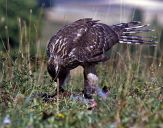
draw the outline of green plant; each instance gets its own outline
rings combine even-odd
[[[23,36],[27,36],[26,37],[22,42],[26,43],[29,42],[32,44],[33,42],[34,44],[36,40],[34,39],[38,38],[40,30],[39,31],[40,27],[41,20],[39,8],[36,5],[36,1],[34,0],[11,0],[13,1],[7,0],[1,0],[0,3],[0,43],[1,41],[0,45],[1,49],[5,47],[5,48],[9,49],[10,45],[12,47],[17,47],[19,44],[20,39],[18,38],[20,34]],[[19,33],[22,32],[20,29],[27,29],[28,31],[28,33],[23,33],[25,34]]]

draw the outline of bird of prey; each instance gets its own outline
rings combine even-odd
[[[109,59],[106,53],[114,45],[118,43],[137,44],[145,44],[154,45],[154,41],[151,37],[147,37],[135,35],[135,33],[138,33],[152,31],[147,27],[150,25],[141,25],[141,23],[136,21],[132,21],[128,23],[122,23],[110,26],[106,24],[98,22],[100,20],[94,20],[91,18],[83,18],[85,19],[80,19],[70,24],[65,26],[58,31],[50,40],[47,47],[47,52],[48,60],[47,69],[51,77],[56,81],[58,80],[59,91],[64,93],[64,83],[66,79],[69,74],[70,70],[75,68],[78,66],[82,66],[84,69],[83,76],[84,74],[84,97],[87,99],[92,99],[92,93],[97,92],[101,97],[105,97],[106,95],[98,86],[98,77],[96,71],[95,65],[101,62],[107,61]]]

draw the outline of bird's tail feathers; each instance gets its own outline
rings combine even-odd
[[[150,25],[148,24],[144,25],[140,24],[142,23],[137,21],[133,21],[131,22],[130,22],[126,24],[125,23],[119,24],[116,26],[120,26],[120,25],[124,27],[123,30],[123,31],[120,36],[119,43],[134,44],[142,44],[151,46],[155,46],[159,43],[155,40],[157,40],[157,37],[155,36],[144,36],[140,35],[141,33],[152,32],[155,30],[149,28]]]

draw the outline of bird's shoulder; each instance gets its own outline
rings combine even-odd
[[[85,19],[81,19],[74,22],[70,24],[66,25],[63,27],[51,38],[50,42],[51,42],[57,43],[59,40],[60,44],[62,42],[70,41],[68,43],[77,41],[80,38],[85,34],[86,34],[91,27],[92,26],[98,22],[97,20],[93,20],[90,18],[83,18]]]
[[[60,52],[61,50],[65,48],[67,54],[71,52],[72,54],[71,49],[72,51],[75,47],[77,50],[79,46],[80,48],[82,44],[83,44],[81,40],[85,39],[84,38],[84,37],[90,28],[95,24],[96,24],[97,20],[93,20],[90,18],[83,18],[85,19],[80,19],[70,24],[66,25],[59,30],[50,40],[48,44],[48,49],[47,51],[51,53],[53,53],[55,51],[57,53],[56,51]]]

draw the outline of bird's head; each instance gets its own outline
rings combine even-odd
[[[48,71],[52,78],[56,79],[60,69],[61,64],[61,60],[60,57],[59,57],[55,55],[51,55],[48,60],[48,66],[47,64]]]

